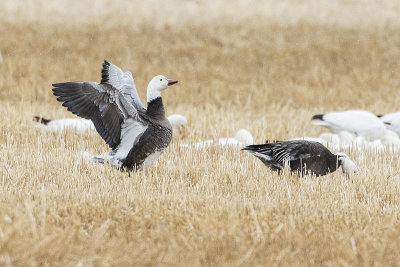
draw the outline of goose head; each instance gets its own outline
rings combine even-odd
[[[339,166],[342,166],[342,171],[348,176],[354,175],[358,173],[358,169],[354,162],[344,153],[336,153],[335,156],[337,156]]]
[[[162,75],[156,75],[149,83],[147,89],[147,102],[149,103],[153,100],[157,98],[161,97],[161,91],[165,90],[166,89],[170,86],[177,83],[179,81],[169,79],[166,77]]]

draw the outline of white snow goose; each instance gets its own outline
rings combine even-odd
[[[178,114],[171,114],[173,115],[169,115],[167,118],[170,122],[175,131],[176,130],[179,132],[185,128],[188,123],[188,122],[187,118],[182,115]]]
[[[302,140],[294,140],[290,141],[277,141],[265,144],[251,145],[244,148],[243,149],[259,158],[264,164],[274,171],[280,172],[288,163],[292,173],[295,172],[300,176],[307,174],[312,174],[318,176],[322,176],[335,171],[340,166],[342,166],[342,171],[347,175],[351,175],[357,173],[357,168],[353,161],[344,153],[339,153],[333,154],[323,145],[317,142]]]
[[[386,124],[388,129],[393,131],[400,135],[400,112],[394,112],[396,113],[392,113],[384,115],[378,115],[376,116]]]
[[[318,125],[329,128],[333,133],[338,134],[342,131],[346,131],[355,135],[361,135],[368,139],[374,140],[382,137],[385,133],[386,127],[384,122],[380,120],[377,116],[367,111],[361,110],[348,110],[350,111],[338,112],[333,112],[331,113],[314,115],[312,118],[314,125]]]
[[[93,158],[94,161],[101,162],[107,161],[114,166],[121,169],[130,171],[139,170],[152,164],[168,146],[172,138],[172,126],[165,116],[164,108],[160,92],[179,81],[167,79],[161,75],[155,76],[147,86],[147,109],[143,106],[135,86],[133,77],[130,72],[124,72],[116,66],[105,60],[102,69],[102,79],[100,83],[92,82],[70,82],[53,84],[53,91],[58,100],[71,112],[83,118],[91,119],[98,133],[113,150],[103,155]]]
[[[80,118],[75,118],[51,119],[47,119],[43,117],[38,116],[34,116],[34,120],[40,123],[40,124],[35,125],[35,127],[48,131],[56,132],[65,130],[66,129],[74,129],[78,131],[79,132],[84,132],[90,130],[95,130],[95,128],[91,120],[84,119]]]

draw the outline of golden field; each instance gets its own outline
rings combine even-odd
[[[0,1],[0,50],[3,56],[0,66],[0,266],[119,266],[142,265],[179,266],[284,266],[293,265],[356,266],[400,266],[400,162],[397,151],[366,151],[363,158],[357,149],[345,150],[359,167],[360,173],[348,180],[340,171],[320,178],[310,177],[299,179],[286,173],[280,176],[266,168],[259,160],[239,149],[214,146],[204,149],[183,149],[179,144],[232,136],[242,127],[251,131],[257,144],[269,139],[287,139],[304,136],[317,136],[325,131],[309,122],[313,114],[350,109],[363,109],[382,114],[400,110],[400,4],[395,1],[312,1],[212,1],[178,0],[156,1]],[[103,58],[133,73],[141,98],[145,101],[147,83],[154,75],[163,74],[180,82],[163,93],[167,114],[177,113],[185,115],[189,121],[185,131],[175,134],[171,146],[151,168],[129,176],[106,165],[90,164],[79,159],[79,152],[102,153],[109,149],[95,132],[79,133],[70,129],[59,133],[44,132],[34,127],[33,116],[38,115],[50,118],[74,117],[52,96],[51,83],[81,80],[99,81]]]

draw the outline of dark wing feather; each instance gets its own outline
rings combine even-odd
[[[64,103],[62,105],[66,107],[71,112],[83,118],[91,119],[97,131],[100,135],[111,148],[114,149],[120,144],[121,126],[123,119],[123,117],[117,105],[114,101],[114,97],[110,93],[104,85],[88,82],[69,82],[65,83],[52,84],[54,85],[53,91],[55,96],[58,96],[57,100]]]
[[[253,145],[245,147],[244,150],[248,151],[254,154],[258,153],[260,157],[263,155],[271,160],[275,161],[283,165],[285,161],[293,161],[301,159],[307,159],[319,156],[318,152],[324,150],[325,148],[324,146],[316,142],[305,141],[301,140],[294,141],[278,141],[273,143],[269,143],[257,145]]]
[[[284,165],[277,160],[274,156],[274,152],[272,148],[271,143],[265,143],[267,144],[251,145],[250,145],[242,149],[254,155],[258,158],[266,165],[273,170],[276,171],[283,169]]]

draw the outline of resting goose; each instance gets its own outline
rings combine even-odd
[[[343,112],[333,112],[331,113],[314,115],[312,118],[314,125],[318,125],[326,127],[330,129],[333,133],[338,134],[342,131],[346,131],[352,134],[357,135],[361,135],[368,139],[374,140],[382,137],[385,133],[386,128],[385,123],[378,118],[373,114],[367,111],[359,110],[351,110]]]
[[[400,118],[400,111],[396,112],[383,115],[377,115],[377,117],[381,119],[381,120],[385,122],[389,122],[389,123],[394,120],[398,118]]]
[[[168,146],[172,138],[172,127],[165,115],[161,92],[178,81],[169,79],[161,75],[155,76],[147,86],[147,109],[143,106],[135,86],[133,77],[130,72],[124,72],[116,66],[105,60],[102,69],[102,79],[100,83],[92,82],[70,82],[53,84],[53,91],[58,100],[71,112],[83,118],[92,120],[95,128],[112,150],[104,155],[93,158],[94,161],[101,162],[107,161],[115,167],[128,170],[139,170],[152,164]]]
[[[400,112],[394,112],[396,113],[392,113],[384,115],[380,115],[376,116],[378,117],[386,124],[388,129],[393,131],[400,135]]]
[[[71,118],[55,119],[53,120],[44,118],[39,116],[34,116],[34,120],[40,123],[40,124],[35,125],[35,127],[48,131],[56,132],[61,131],[65,129],[74,129],[78,131],[79,132],[84,132],[90,130],[95,130],[95,128],[91,120],[84,119],[80,118]]]
[[[318,176],[325,175],[336,170],[340,166],[342,166],[342,170],[347,176],[357,172],[357,168],[353,161],[344,153],[339,153],[333,154],[323,145],[321,143],[303,140],[294,140],[290,141],[277,141],[270,143],[248,146],[242,149],[259,158],[264,164],[273,170],[280,172],[288,162],[291,172],[296,172],[301,176],[309,173]]]
[[[182,115],[178,114],[172,114],[167,117],[171,124],[174,129],[174,130],[181,131],[187,124],[188,123],[187,118]]]

